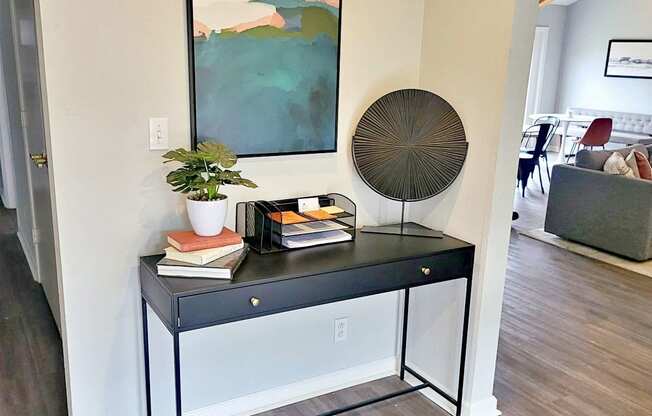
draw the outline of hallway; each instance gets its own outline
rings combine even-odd
[[[543,227],[547,202],[548,180],[544,179],[546,194],[540,192],[536,179],[524,199],[515,191],[513,208],[520,213],[520,219],[514,222],[509,253],[495,384],[495,395],[505,416],[531,415],[536,416],[640,416],[652,414],[652,279],[543,243],[520,234],[525,231]]]
[[[652,408],[652,389],[649,383],[652,374],[652,280],[547,245],[520,235],[515,231],[512,235],[497,367],[495,391],[501,409],[506,416],[581,416],[644,415]],[[15,213],[0,206],[0,416],[65,416],[67,412],[61,343],[41,287],[33,281],[16,235]],[[385,391],[398,381],[391,377],[276,410],[268,414],[312,416],[314,410]],[[437,415],[443,412],[417,394],[357,411],[350,415]],[[515,200],[523,218],[514,224],[515,230],[541,225],[546,197],[533,191],[529,198]]]
[[[0,203],[0,416],[63,416],[67,414],[66,403],[65,382],[61,341],[41,286],[34,281],[16,235],[16,224],[15,211],[6,209]]]

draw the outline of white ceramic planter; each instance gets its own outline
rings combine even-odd
[[[216,236],[222,232],[224,225],[228,208],[228,198],[216,201],[195,201],[190,199],[186,199],[186,203],[188,215],[195,234],[202,236]]]

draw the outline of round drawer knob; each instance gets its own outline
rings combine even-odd
[[[429,276],[431,273],[431,269],[429,267],[425,267],[425,266],[421,268],[422,273],[426,276]]]
[[[260,305],[261,301],[260,299],[256,297],[252,297],[250,300],[251,305],[254,307],[256,307]]]

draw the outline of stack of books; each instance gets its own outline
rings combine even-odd
[[[157,264],[159,275],[166,276],[203,278],[226,279],[232,279],[236,271],[245,258],[249,250],[248,245],[244,243],[240,235],[225,227],[222,233],[213,237],[202,237],[197,235],[192,231],[177,231],[168,233],[168,242],[170,246],[165,250],[166,256]]]

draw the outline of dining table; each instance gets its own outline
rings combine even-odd
[[[571,113],[542,113],[538,114],[531,114],[528,118],[534,121],[540,118],[547,117],[553,117],[559,119],[559,129],[561,133],[561,138],[560,151],[558,157],[558,163],[565,163],[566,156],[565,153],[569,128],[573,124],[585,124],[593,122],[596,118],[596,117],[580,115],[574,115]]]

